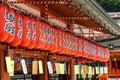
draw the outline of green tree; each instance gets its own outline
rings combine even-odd
[[[120,0],[95,0],[108,12],[120,12]]]

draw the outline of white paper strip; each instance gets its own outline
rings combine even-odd
[[[74,73],[76,74],[80,74],[80,70],[79,67],[80,69],[79,65],[74,65]]]
[[[92,75],[92,67],[90,65],[88,68],[88,75]]]
[[[61,74],[65,74],[65,64],[61,63],[60,66],[60,70]]]
[[[57,74],[61,74],[60,67],[61,65],[59,63],[55,63],[56,73]]]
[[[103,74],[104,72],[103,67],[100,67],[100,74]]]
[[[38,73],[38,61],[32,61],[32,73],[33,75],[37,75]]]
[[[14,76],[14,60],[12,60],[12,65],[11,63],[12,67],[12,72],[8,74],[11,76]]]
[[[83,66],[82,64],[81,73],[82,74],[84,74]]]
[[[106,67],[104,67],[104,73],[107,74],[108,72],[108,68]]]
[[[6,64],[7,70],[8,73],[12,73],[12,62],[11,57],[5,57]]]
[[[95,69],[96,68],[92,67],[92,75],[95,75]]]
[[[96,67],[96,74],[100,74],[100,70],[99,67]]]
[[[24,59],[21,59],[21,61],[22,69],[24,74],[28,74],[27,67]]]
[[[49,74],[53,74],[53,71],[51,62],[50,61],[48,62],[47,63]]]
[[[42,74],[43,74],[43,64],[41,60],[37,61],[39,62],[39,73]]]
[[[82,78],[86,78],[86,74],[82,74]]]

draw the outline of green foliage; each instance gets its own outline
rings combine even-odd
[[[120,12],[120,0],[95,0],[108,12]]]

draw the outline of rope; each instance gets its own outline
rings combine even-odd
[[[23,4],[67,4],[73,1],[64,0],[66,1],[58,1],[60,0],[56,1],[47,1],[43,0],[41,1],[7,1],[7,3],[11,3],[18,4],[18,3]]]

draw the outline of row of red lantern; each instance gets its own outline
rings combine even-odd
[[[33,18],[31,18],[27,16],[22,15],[14,12],[14,10],[3,5],[0,5],[0,25],[0,41],[2,42],[9,43],[10,46],[20,46],[29,49],[37,49],[48,50],[52,53],[54,53],[56,52],[60,54],[73,55],[77,57],[83,57],[96,60],[103,61],[107,61],[108,59],[108,49],[106,49],[95,44],[89,41],[82,38],[78,38],[77,36],[67,33],[58,29],[52,27],[51,25],[41,22],[40,21]]]

